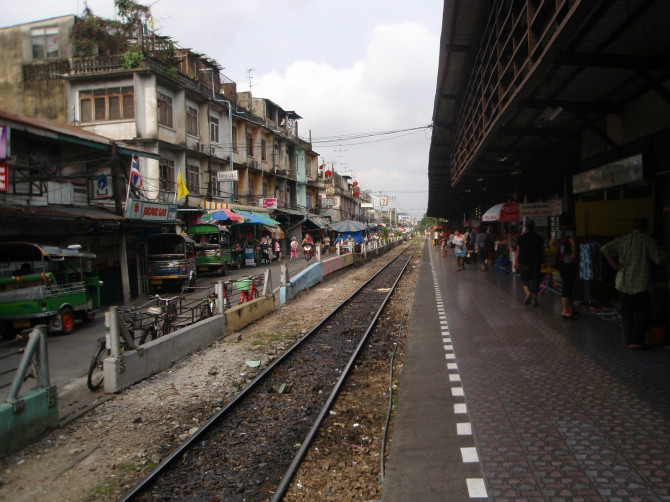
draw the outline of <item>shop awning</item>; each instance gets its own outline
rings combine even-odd
[[[281,224],[268,216],[267,213],[250,212],[237,210],[234,210],[235,213],[244,218],[244,223],[255,224],[261,224],[273,227]]]
[[[305,211],[294,210],[285,208],[275,208],[274,210],[275,214],[277,212],[283,213],[294,216],[299,216],[303,217],[307,214],[306,213]]]
[[[328,227],[330,223],[324,218],[310,214],[307,214],[307,220],[305,220],[318,228],[326,228]]]
[[[64,220],[81,220],[121,222],[127,219],[123,216],[106,209],[89,206],[61,206],[53,205],[35,207],[35,206],[0,205],[0,218],[8,215],[11,219],[19,217],[24,219],[32,217],[34,218]]]

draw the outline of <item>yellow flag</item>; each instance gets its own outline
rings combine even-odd
[[[186,196],[190,193],[186,186],[184,182],[180,171],[178,172],[177,191],[177,200],[181,199]]]

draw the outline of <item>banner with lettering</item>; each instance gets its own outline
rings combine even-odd
[[[126,217],[135,220],[152,221],[173,222],[176,220],[178,205],[176,204],[153,202],[129,198],[126,210]]]

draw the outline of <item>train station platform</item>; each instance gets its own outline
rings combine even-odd
[[[382,502],[411,501],[460,501],[488,499],[499,501],[670,501],[670,350],[663,346],[643,351],[632,351],[624,344],[620,326],[580,308],[578,321],[561,319],[559,294],[547,289],[540,297],[540,307],[527,306],[518,276],[493,269],[483,272],[475,264],[458,273],[454,254],[441,258],[438,248],[425,244],[409,327],[397,410],[382,492]]]

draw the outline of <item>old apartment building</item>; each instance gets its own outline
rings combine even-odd
[[[107,37],[91,38],[86,29],[87,23],[101,22],[91,14],[82,17],[66,16],[0,29],[0,45],[5,56],[0,64],[0,109],[31,116],[57,120],[113,139],[135,144],[156,154],[160,160],[141,158],[139,167],[143,178],[142,196],[151,201],[175,202],[178,172],[189,190],[188,197],[176,201],[181,208],[203,208],[225,203],[258,207],[262,199],[276,199],[276,208],[319,214],[326,189],[318,179],[318,156],[309,143],[298,137],[299,114],[284,109],[267,99],[253,97],[250,92],[236,93],[236,84],[222,75],[219,63],[207,56],[177,47],[173,41],[141,26],[124,33],[111,32]],[[357,204],[350,185],[346,191],[349,201],[341,206],[350,214],[349,204]],[[233,179],[226,171],[237,171],[237,179]],[[327,215],[339,218],[329,206]]]

